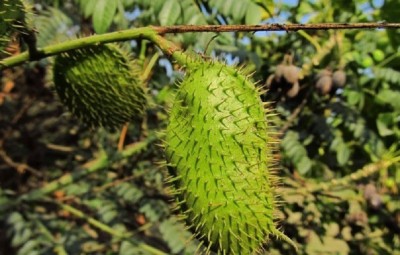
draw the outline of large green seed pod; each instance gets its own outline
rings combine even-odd
[[[179,207],[197,237],[219,254],[254,254],[259,252],[270,234],[292,241],[276,229],[274,217],[274,179],[271,173],[273,166],[272,158],[273,138],[268,120],[268,113],[265,109],[254,84],[236,69],[217,62],[204,62],[197,60],[187,64],[187,74],[178,91],[170,115],[166,136],[166,155],[172,177],[173,191],[177,198]]]
[[[124,52],[114,44],[103,44],[70,51],[59,55],[55,59],[53,71],[55,88],[62,102],[67,106],[70,111],[81,119],[90,126],[102,126],[112,129],[116,128],[136,117],[140,117],[143,113],[146,102],[146,98],[140,77],[138,69],[132,61],[128,58],[128,54]]]

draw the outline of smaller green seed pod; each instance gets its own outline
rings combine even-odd
[[[6,47],[14,33],[22,32],[24,29],[26,12],[26,8],[24,4],[21,0],[2,0],[0,3],[0,51],[2,51]]]
[[[146,98],[145,93],[139,73],[139,68],[120,47],[113,44],[103,44],[70,51],[59,55],[55,59],[53,71],[54,84],[57,92],[63,104],[67,106],[70,111],[88,125],[92,127],[103,126],[110,129],[114,129],[133,119],[139,117],[143,114],[146,103]]]

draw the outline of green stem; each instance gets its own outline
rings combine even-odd
[[[170,56],[180,64],[180,65],[185,66],[191,61],[187,61],[193,58],[183,52],[182,49],[177,46],[177,45],[161,36],[156,33],[151,33],[153,34],[145,34],[144,38],[149,40],[156,44],[164,53]]]
[[[317,40],[309,35],[308,33],[302,30],[298,31],[298,33],[311,43],[315,48],[317,52],[320,52],[322,49]]]
[[[144,27],[133,29],[120,31],[77,39],[37,49],[37,56],[35,56],[36,60],[52,56],[71,50],[104,43],[123,41],[141,38],[146,39],[154,43],[166,54],[173,57],[180,65],[187,65],[188,56],[182,52],[183,51],[172,42],[167,40],[158,34],[160,31],[155,27]],[[22,64],[30,60],[29,52],[24,52],[18,55],[3,59],[0,63],[0,70],[1,70]]]
[[[141,74],[142,79],[146,81],[150,79],[150,75],[156,63],[159,58],[159,53],[155,53],[152,57],[144,70],[142,76]]]
[[[109,234],[114,237],[120,240],[128,239],[128,241],[133,243],[139,247],[141,249],[155,255],[165,255],[167,254],[153,247],[141,242],[134,242],[132,238],[132,234],[127,232],[122,232],[118,231],[103,223],[97,220],[92,217],[87,216],[85,213],[69,205],[56,202],[53,203],[55,203],[62,209],[70,213],[76,217],[83,219],[93,226],[99,229],[104,232]]]
[[[380,63],[376,65],[376,67],[380,67],[381,68],[388,64],[389,63],[396,58],[400,56],[400,53],[398,52],[395,53],[385,59]]]
[[[369,176],[396,163],[400,161],[400,157],[396,157],[389,160],[382,160],[378,162],[366,165],[361,169],[355,172],[343,177],[338,179],[334,179],[331,181],[326,183],[322,182],[308,186],[309,187],[297,189],[296,192],[304,191],[306,193],[312,193],[321,191],[325,191],[329,190],[333,188],[347,185],[351,182],[353,182]]]
[[[44,58],[58,54],[67,51],[80,48],[98,44],[130,40],[140,38],[150,38],[158,32],[152,27],[142,27],[144,28],[139,28],[119,31],[105,34],[95,35],[89,37],[81,38],[64,42],[58,44],[52,45],[42,48],[37,49],[37,56],[34,58],[38,59]],[[1,61],[0,62],[0,70],[4,70],[4,69],[19,65],[30,60],[29,52],[23,52],[21,54],[7,58]]]
[[[101,230],[106,233],[107,233],[119,239],[127,239],[132,237],[131,233],[126,232],[122,232],[115,230],[109,226],[97,220],[92,217],[88,216],[83,212],[69,205],[53,201],[55,202],[52,203],[56,203],[61,209],[66,211],[70,213],[76,217],[84,219],[86,221],[93,226]]]

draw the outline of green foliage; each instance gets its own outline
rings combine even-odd
[[[298,134],[292,131],[288,131],[282,141],[282,146],[284,150],[285,154],[291,162],[302,175],[304,175],[310,170],[312,166],[312,162],[310,158],[308,157],[307,152],[307,151],[304,146],[299,140]]]
[[[93,27],[95,32],[100,34],[104,33],[108,31],[112,23],[116,13],[120,1],[96,0],[75,0],[79,5],[82,12],[85,18],[92,17]]]
[[[270,11],[274,9],[274,5],[273,1],[261,1],[245,0],[241,1],[227,0],[213,0],[209,1],[202,1],[211,8],[214,8],[222,15],[229,20],[229,23],[238,24],[242,23],[247,24],[259,24],[262,20],[269,16]]]
[[[204,52],[227,63],[245,66],[263,86],[289,52],[293,57],[293,65],[301,68],[299,92],[293,97],[287,97],[288,84],[279,83],[262,96],[279,114],[273,119],[281,136],[281,162],[276,173],[283,181],[279,193],[283,206],[277,207],[280,227],[299,246],[299,254],[330,254],[351,255],[355,254],[400,255],[399,226],[400,205],[398,200],[400,187],[399,144],[400,97],[399,92],[400,77],[399,30],[331,30],[284,33],[189,33],[164,36],[189,51]],[[158,145],[164,140],[162,131],[166,128],[178,80],[184,76],[183,70],[170,59],[160,54],[155,46],[140,38],[127,45],[128,53],[135,56],[142,67],[149,103],[142,122],[130,125],[124,141],[126,146],[118,151],[118,134],[106,132],[102,129],[89,130],[65,112],[48,78],[51,73],[51,61],[34,62],[2,72],[0,102],[0,254],[177,254],[200,254],[208,248],[195,239],[171,209],[173,199],[163,183],[167,175],[163,166],[164,152]],[[107,6],[101,1],[31,0],[36,12],[32,19],[40,48],[73,37],[148,25],[209,24],[244,24],[270,22],[292,23],[398,21],[399,2],[395,0],[384,1],[382,6],[376,6],[380,1],[297,1],[295,5],[282,1],[215,0],[211,1],[189,0],[176,1],[118,0]],[[346,81],[343,87],[332,86],[327,95],[321,95],[316,87],[317,75],[324,69],[345,71]],[[294,249],[288,244],[272,237],[265,249],[265,254],[292,254]],[[21,44],[20,49],[25,51],[26,45]]]
[[[55,8],[50,8],[41,12],[39,16],[34,19],[35,24],[34,25],[37,30],[37,47],[43,47],[49,45],[53,43],[57,43],[65,41],[74,37],[75,34],[72,28],[73,23],[72,19],[60,10]]]
[[[160,232],[164,240],[165,240],[173,254],[195,254],[196,246],[192,245],[187,247],[186,241],[190,239],[192,235],[185,230],[186,227],[178,220],[172,217],[160,223]]]

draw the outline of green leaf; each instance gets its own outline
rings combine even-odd
[[[71,30],[73,23],[72,19],[65,14],[61,10],[54,8],[47,8],[47,10],[39,13],[39,15],[35,17],[34,21],[34,25],[37,31],[37,47],[43,47],[49,45],[53,43],[62,42],[67,40],[75,34]]]
[[[344,165],[348,162],[350,155],[350,150],[346,144],[343,141],[339,143],[338,144],[336,148],[337,156],[337,160],[339,164],[339,165],[343,166]]]
[[[384,89],[379,92],[376,98],[378,101],[379,102],[388,104],[392,106],[395,110],[399,111],[400,109],[400,92],[388,89]]]
[[[131,242],[127,241],[123,241],[121,244],[118,255],[150,255],[155,253],[148,252],[139,247]]]
[[[245,16],[246,12],[248,9],[249,3],[250,5],[252,4],[246,1],[234,1],[235,4],[232,7],[232,12],[234,15],[234,20],[240,21]]]
[[[376,122],[378,131],[381,136],[388,136],[394,134],[394,131],[389,127],[393,125],[393,123],[395,116],[391,113],[382,113],[380,114],[379,114],[377,119]]]
[[[143,196],[144,195],[142,190],[141,190],[133,184],[127,183],[122,183],[122,184],[116,187],[117,192],[118,196],[122,197],[125,201],[132,203],[137,203]]]
[[[178,1],[176,0],[168,0],[170,1],[165,1],[165,2],[159,14],[158,18],[161,25],[171,25],[175,24],[178,19],[181,15],[181,7]]]
[[[83,11],[84,13],[84,17],[86,18],[90,17],[94,13],[96,6],[96,5],[98,1],[96,0],[87,0],[85,1],[80,1],[85,3]]]
[[[296,166],[300,174],[302,175],[306,174],[311,168],[312,166],[312,162],[307,156],[303,156],[300,161],[296,164]]]
[[[38,244],[37,239],[31,239],[33,240],[29,240],[19,249],[18,254],[20,255],[24,255],[29,253],[37,249]]]
[[[351,105],[357,105],[361,99],[361,97],[360,92],[354,91],[348,91],[346,94],[348,103]]]
[[[157,200],[148,200],[148,202],[147,203],[140,207],[139,211],[144,214],[147,219],[151,222],[155,222],[165,218],[169,212],[168,207],[166,204],[161,201]]]
[[[245,20],[246,24],[259,24],[262,18],[262,12],[260,6],[256,5],[258,4],[250,3],[246,12],[246,15]]]
[[[107,32],[112,22],[117,9],[117,1],[111,0],[99,0],[96,4],[92,19],[93,23],[93,26],[96,33],[101,34]]]
[[[17,231],[13,237],[11,243],[13,247],[16,247],[21,245],[28,241],[31,238],[32,234],[31,229],[29,228],[25,228],[20,231]]]
[[[115,219],[118,215],[118,209],[115,207],[117,206],[110,201],[103,204],[103,206],[98,209],[98,214],[103,222],[108,223]]]
[[[349,247],[345,241],[331,237],[327,236],[323,237],[318,236],[315,232],[311,232],[308,237],[309,242],[307,246],[306,247],[306,254],[312,255],[323,254],[348,255],[349,251],[350,251]]]
[[[166,242],[171,250],[172,254],[179,254],[185,249],[187,245],[186,242],[190,239],[192,234],[186,231],[184,226],[183,226],[173,218],[161,222],[160,227],[160,232],[163,238]]]

